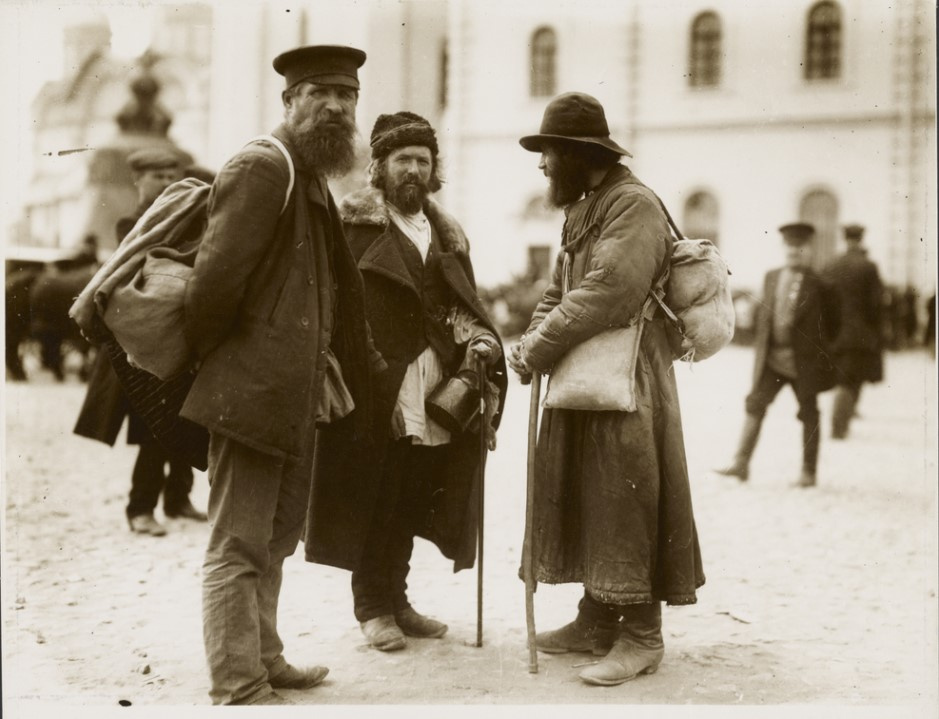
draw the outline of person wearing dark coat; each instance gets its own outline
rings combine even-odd
[[[815,487],[820,441],[820,417],[817,402],[818,394],[834,387],[835,371],[830,350],[832,339],[838,331],[839,321],[838,296],[834,289],[809,267],[815,230],[811,224],[798,222],[783,225],[779,229],[786,247],[786,266],[768,272],[764,280],[763,298],[756,315],[755,359],[752,389],[745,402],[746,418],[738,450],[733,463],[717,472],[747,482],[749,475],[749,463],[756,446],[766,411],[783,386],[791,385],[799,405],[798,418],[802,424],[803,449],[802,468],[796,487]]]
[[[207,515],[194,507],[189,497],[193,484],[193,471],[186,460],[165,448],[152,433],[141,416],[133,408],[114,370],[106,348],[102,346],[96,357],[89,379],[86,395],[74,431],[78,435],[101,441],[113,446],[126,416],[128,443],[138,445],[139,449],[131,477],[131,488],[126,513],[131,532],[154,536],[166,535],[166,528],[155,519],[154,512],[162,492],[164,513],[167,517],[206,521]],[[135,151],[127,158],[138,192],[138,204],[134,215],[119,219],[116,225],[117,242],[121,242],[146,210],[169,185],[181,178],[180,157],[169,149],[149,148]]]
[[[291,704],[277,688],[303,689],[319,685],[329,670],[321,666],[297,668],[286,661],[276,623],[284,560],[294,553],[302,534],[310,492],[316,422],[336,421],[356,408],[356,431],[363,432],[370,418],[370,375],[385,366],[368,339],[362,279],[349,249],[326,178],[345,175],[355,163],[355,111],[359,92],[358,69],[366,59],[362,50],[340,46],[307,46],[288,51],[274,58],[274,70],[285,77],[284,122],[272,132],[273,139],[249,143],[220,169],[209,193],[207,224],[185,296],[185,337],[199,358],[198,370],[179,416],[204,426],[209,432],[208,464],[210,533],[203,568],[203,633],[213,704]]]
[[[589,685],[615,685],[656,671],[664,655],[661,604],[684,605],[696,603],[696,591],[705,581],[693,513],[673,359],[664,318],[657,312],[643,324],[634,371],[635,411],[609,411],[549,408],[543,410],[535,457],[531,558],[535,581],[551,583],[581,582],[585,590],[574,621],[556,630],[541,632],[535,638],[537,650],[550,653],[585,652],[603,657],[578,675]],[[519,344],[513,346],[508,362],[524,381],[534,372],[549,373],[569,349],[612,327],[625,327],[638,317],[669,263],[674,243],[662,203],[620,160],[630,154],[611,139],[604,111],[597,99],[582,93],[565,93],[553,99],[545,109],[540,133],[520,139],[523,148],[541,155],[538,167],[549,178],[548,201],[566,213],[554,274]]]
[[[840,315],[839,330],[831,346],[837,374],[832,420],[832,439],[843,439],[847,437],[851,420],[855,415],[863,383],[879,383],[883,377],[881,321],[883,289],[876,264],[867,257],[867,252],[861,245],[865,227],[853,224],[843,228],[847,251],[832,261],[825,270],[824,277],[838,293]]]
[[[339,207],[344,227],[365,283],[367,315],[377,348],[388,363],[388,370],[375,379],[372,422],[367,435],[356,435],[352,417],[319,430],[313,489],[305,546],[307,560],[350,569],[355,616],[371,646],[385,652],[405,648],[407,637],[441,637],[447,630],[446,624],[418,613],[411,605],[406,590],[415,535],[433,541],[457,571],[474,565],[480,468],[480,432],[484,432],[492,449],[507,384],[500,340],[477,295],[467,240],[458,222],[429,196],[440,188],[436,135],[427,120],[410,112],[379,116],[372,132],[371,186],[346,196]],[[479,362],[486,366],[485,417],[471,416],[478,407]]]

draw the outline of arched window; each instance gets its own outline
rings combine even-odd
[[[811,190],[804,195],[800,204],[799,216],[801,221],[812,224],[815,229],[813,263],[814,268],[821,269],[834,257],[836,250],[838,223],[838,205],[837,198],[827,190]]]
[[[556,68],[557,38],[553,29],[546,27],[541,27],[534,32],[531,39],[530,52],[531,50],[530,67],[531,72],[530,81],[530,93],[532,97],[538,97],[553,96],[556,92]]]
[[[804,67],[805,78],[809,80],[839,78],[841,69],[841,37],[842,29],[841,10],[835,2],[827,0],[817,3],[810,9],[807,22]]]
[[[685,235],[690,238],[711,240],[715,245],[719,245],[719,215],[718,202],[712,194],[700,190],[689,197],[684,206],[683,229]]]
[[[717,14],[709,11],[697,15],[692,23],[689,54],[689,65],[688,76],[690,85],[696,87],[716,86],[720,83],[721,67],[721,23]]]

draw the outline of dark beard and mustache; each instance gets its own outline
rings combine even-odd
[[[551,207],[560,208],[566,207],[578,200],[589,190],[590,165],[584,158],[575,153],[559,153],[552,173],[549,177],[549,184],[546,200]]]
[[[355,138],[357,131],[354,121],[342,116],[325,119],[319,119],[308,117],[298,122],[291,119],[285,122],[285,130],[293,146],[306,166],[322,173],[328,177],[342,177],[352,170],[355,164]]]
[[[384,185],[385,198],[401,211],[406,214],[414,214],[422,209],[425,199],[430,193],[429,186],[414,175],[407,175],[393,187],[390,179],[386,179]]]

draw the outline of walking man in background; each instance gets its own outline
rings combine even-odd
[[[836,290],[839,298],[840,320],[838,332],[831,346],[837,373],[832,422],[832,439],[843,439],[847,437],[851,420],[855,415],[863,383],[881,381],[883,376],[882,347],[882,286],[877,267],[867,256],[867,252],[862,246],[864,227],[854,224],[844,227],[846,252],[831,262],[825,271],[825,278]]]
[[[106,348],[102,346],[96,357],[89,380],[85,399],[74,430],[76,434],[113,445],[126,416],[128,422],[127,443],[140,445],[131,478],[131,488],[126,513],[131,532],[162,537],[167,529],[153,516],[162,492],[165,517],[206,521],[206,514],[193,507],[189,497],[193,484],[193,471],[186,460],[165,448],[155,437],[139,414],[133,409],[113,367]],[[181,159],[177,153],[164,148],[150,148],[134,152],[127,158],[138,192],[138,205],[133,215],[118,220],[116,227],[117,241],[121,242],[143,214],[167,187],[181,178]],[[113,343],[114,339],[105,339],[103,343]]]
[[[441,188],[437,140],[433,127],[422,117],[409,112],[379,115],[371,134],[370,186],[343,199],[340,210],[349,243],[363,276],[366,289],[367,317],[377,347],[390,367],[375,380],[372,430],[368,436],[356,436],[349,420],[319,431],[313,496],[304,549],[309,560],[351,569],[355,616],[371,646],[383,651],[403,649],[407,637],[440,638],[448,625],[416,612],[406,593],[415,535],[430,539],[454,565],[454,571],[473,566],[478,519],[475,498],[479,490],[480,432],[485,432],[492,448],[507,382],[500,340],[477,295],[468,242],[459,223],[429,196]],[[481,360],[487,368],[486,417],[471,417],[479,406],[477,369]],[[434,413],[437,408],[449,413],[446,418]]]
[[[365,52],[348,47],[310,46],[283,53],[274,60],[274,70],[285,76],[284,123],[272,133],[287,149],[291,162],[269,141],[249,143],[219,171],[209,197],[207,225],[186,295],[186,336],[201,362],[181,415],[209,429],[210,531],[203,576],[203,626],[212,701],[216,704],[290,704],[276,688],[304,689],[320,683],[329,671],[324,667],[297,668],[286,662],[276,623],[284,559],[294,553],[302,532],[310,491],[315,422],[336,420],[356,406],[364,427],[368,424],[369,368],[380,369],[381,357],[368,352],[362,281],[347,245],[326,177],[347,174],[354,162],[355,111],[359,88],[357,70],[365,61]],[[296,169],[295,185],[285,205],[292,165]]]
[[[537,650],[550,653],[587,652],[604,658],[581,672],[579,677],[588,684],[613,685],[656,671],[664,655],[661,603],[684,605],[696,603],[696,589],[705,582],[693,514],[672,354],[663,317],[655,315],[643,327],[635,372],[636,410],[631,412],[544,409],[536,453],[532,561],[537,582],[580,582],[585,588],[576,619],[565,627],[536,635]],[[551,280],[520,343],[514,347],[508,362],[523,379],[533,372],[547,372],[570,348],[613,326],[624,326],[639,313],[670,260],[673,240],[660,200],[619,160],[630,154],[611,139],[603,108],[595,98],[581,93],[566,93],[547,105],[539,134],[520,139],[523,148],[540,154],[539,168],[549,180],[548,201],[565,212],[562,245]]]
[[[838,298],[833,289],[810,268],[815,230],[811,224],[797,222],[779,227],[786,250],[786,266],[767,272],[764,283],[763,298],[756,315],[755,361],[752,389],[745,402],[746,418],[737,454],[731,465],[717,471],[745,482],[749,476],[749,463],[756,446],[766,411],[782,387],[791,384],[799,405],[798,419],[802,422],[803,447],[802,468],[797,487],[815,487],[820,440],[819,413],[816,396],[834,385],[834,372],[829,347],[838,325]]]

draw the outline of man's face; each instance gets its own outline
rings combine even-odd
[[[358,94],[354,88],[340,85],[322,85],[303,81],[294,92],[284,94],[287,124],[302,134],[315,132],[321,128],[350,122],[354,123]]]
[[[812,258],[812,246],[810,242],[802,245],[786,245],[786,263],[789,268],[805,268],[810,266]]]
[[[582,158],[574,151],[565,151],[559,145],[547,144],[543,146],[538,166],[548,179],[549,183],[547,194],[548,203],[554,207],[563,208],[578,200],[587,191],[589,183],[588,169]]]
[[[429,184],[433,170],[433,156],[430,148],[422,145],[415,145],[394,149],[385,160],[385,177],[382,189],[388,201],[407,214],[412,214],[420,210],[426,197],[430,194]]]
[[[155,200],[168,186],[181,179],[182,173],[179,168],[171,168],[149,169],[142,171],[136,180],[139,202],[146,205],[152,204]]]
[[[304,81],[282,95],[285,106],[285,126],[288,134],[305,164],[329,176],[340,176],[346,173],[353,167],[355,159],[355,112],[358,96],[357,90],[343,85],[321,85]]]

